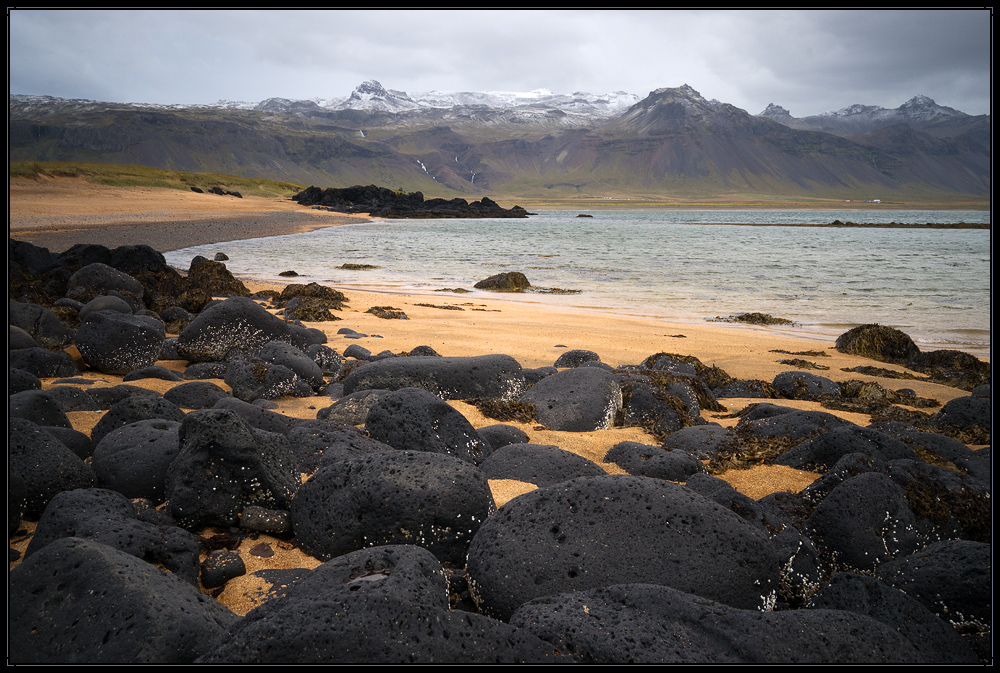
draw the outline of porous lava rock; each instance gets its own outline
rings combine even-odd
[[[166,475],[170,465],[179,453],[179,420],[149,419],[125,425],[105,435],[95,446],[92,465],[100,485],[118,492],[130,498],[145,498],[156,504],[164,503]]]
[[[760,609],[773,604],[778,578],[778,559],[765,534],[730,511],[684,487],[662,480],[624,475],[609,475],[574,479],[526,493],[507,503],[481,526],[470,547],[467,568],[472,594],[482,613],[507,620],[519,606],[534,598],[625,583],[663,584],[737,607]]]
[[[95,444],[100,442],[106,435],[119,428],[139,421],[153,419],[160,419],[172,421],[182,421],[185,417],[184,412],[175,404],[163,398],[146,394],[127,397],[113,404],[108,411],[94,427],[91,433],[91,437]]]
[[[479,466],[488,479],[507,479],[530,483],[539,486],[545,486],[583,476],[596,476],[607,474],[599,465],[583,457],[555,446],[526,443],[508,444],[494,452]]]
[[[561,658],[551,645],[522,630],[480,615],[412,602],[398,596],[358,591],[332,597],[318,596],[314,598],[298,596],[293,599],[273,599],[250,613],[233,628],[231,636],[218,642],[198,663],[343,664],[501,664],[558,662]]]
[[[662,445],[664,449],[673,450],[677,449],[693,455],[700,460],[711,459],[719,447],[727,437],[728,429],[716,424],[708,424],[683,428],[668,435]]]
[[[558,372],[539,381],[518,398],[518,402],[527,402],[536,405],[536,420],[549,429],[561,431],[584,432],[605,429],[611,426],[617,413],[622,407],[622,390],[613,373],[597,368],[579,367]]]
[[[211,408],[221,399],[231,397],[231,393],[213,382],[204,381],[189,381],[173,387],[164,393],[164,399],[169,401],[184,409],[202,409]]]
[[[197,263],[193,260],[189,270],[188,281],[190,288],[201,289],[213,296],[224,296],[249,297],[251,293],[241,281],[235,278],[223,263],[202,258]]]
[[[521,365],[513,357],[498,354],[462,357],[420,356],[389,358],[372,361],[353,370],[343,381],[345,395],[366,389],[397,390],[403,388],[420,388],[446,399],[493,398],[510,401],[520,395],[525,386]]]
[[[916,517],[910,508],[904,491],[887,475],[874,472],[860,474],[844,481],[822,500],[804,523],[804,530],[823,553],[827,564],[833,569],[872,573],[883,563],[916,551],[920,543],[916,527]]]
[[[135,556],[100,543],[68,536],[49,544],[10,572],[8,586],[9,662],[27,664],[169,664],[190,663],[203,653],[238,620],[236,615],[191,584]]]
[[[474,464],[480,464],[489,454],[493,447],[483,441],[469,421],[459,412],[439,397],[425,390],[416,388],[404,388],[383,395],[371,406],[365,424],[365,430],[372,438],[385,443],[397,449],[447,454]]]
[[[921,656],[921,662],[934,663],[976,664],[980,662],[974,652],[954,628],[938,617],[913,597],[874,578],[850,572],[840,572],[809,601],[809,609],[827,609],[848,610],[869,616],[889,626],[908,639]]]
[[[18,302],[12,299],[8,303],[8,317],[9,325],[17,327],[21,329],[40,346],[47,349],[54,349],[62,347],[71,342],[74,332],[49,309],[37,304]]]
[[[515,426],[504,424],[496,424],[476,429],[481,438],[492,446],[494,450],[501,448],[509,444],[524,443],[529,443],[530,439],[526,432]]]
[[[225,383],[229,385],[235,398],[248,402],[260,399],[274,400],[280,397],[293,395],[300,380],[294,371],[285,366],[262,361],[258,358],[240,357],[229,361],[224,379]]]
[[[104,489],[77,489],[58,493],[49,503],[38,522],[34,535],[25,553],[28,558],[56,540],[69,537],[83,538],[113,547],[149,562],[159,564],[182,579],[197,586],[199,559],[198,540],[190,533],[178,527],[161,527],[138,519],[132,503],[121,493]]]
[[[67,490],[96,487],[96,477],[91,467],[43,428],[30,421],[14,417],[8,420],[8,468],[21,476],[26,488],[24,516],[31,520],[37,520],[49,502],[57,493]]]
[[[185,416],[179,429],[180,451],[167,472],[166,491],[170,512],[180,525],[190,529],[203,525],[235,525],[244,506],[253,504],[272,509],[287,509],[300,482],[297,464],[283,435],[254,429],[234,412],[221,409],[191,411]]]
[[[113,311],[96,311],[86,316],[76,334],[76,345],[85,363],[89,366],[105,374],[124,375],[136,370],[155,365],[166,338],[164,324],[158,320],[147,316],[126,314]]]
[[[8,408],[9,416],[28,420],[40,426],[54,426],[66,428],[72,427],[69,419],[62,407],[53,395],[47,391],[37,390],[29,390],[10,395],[8,401]]]
[[[684,482],[693,474],[705,471],[705,467],[698,458],[682,450],[669,450],[661,447],[648,445],[630,441],[624,441],[613,446],[604,457],[604,462],[614,463],[631,475],[656,478]]]
[[[652,584],[625,584],[546,597],[527,603],[517,610],[509,622],[538,636],[579,663],[610,664],[640,663],[653,664],[676,663],[692,664],[753,663],[911,663],[923,661],[911,643],[889,627],[865,615],[837,610],[800,610],[768,612],[737,608],[665,586]]]
[[[884,563],[877,570],[876,577],[911,596],[962,633],[972,635],[990,633],[992,624],[992,595],[991,544],[966,540],[941,540],[913,554]]]
[[[266,344],[275,340],[291,342],[291,331],[288,325],[247,297],[230,297],[224,301],[213,304],[200,313],[179,335],[177,341],[177,351],[181,358],[193,362],[219,362],[228,360],[238,355],[257,356]]]
[[[378,451],[394,451],[393,447],[374,439],[354,428],[330,421],[318,419],[303,422],[286,432],[290,448],[298,463],[299,472],[312,473],[324,462],[331,462]]]
[[[447,455],[413,451],[386,451],[325,463],[299,489],[291,505],[291,512],[296,538],[303,551],[318,558],[326,560],[363,548],[380,545],[415,544],[426,548],[443,561],[462,565],[470,542],[482,523],[496,509],[487,479],[479,469],[465,461]]]
[[[773,381],[773,385],[782,396],[791,399],[811,399],[819,395],[827,394],[837,396],[840,392],[840,385],[828,378],[806,372],[794,371],[787,371],[777,375]]]
[[[885,461],[900,459],[919,460],[919,456],[902,442],[886,434],[873,429],[856,426],[846,426],[828,430],[811,439],[807,440],[784,452],[775,459],[774,463],[800,469],[808,469],[813,471],[826,472],[845,455],[851,453],[861,453]]]
[[[600,362],[600,357],[596,352],[587,350],[578,349],[574,349],[562,353],[552,366],[558,368],[573,368],[581,365],[587,362]]]
[[[524,274],[520,272],[507,272],[491,276],[476,283],[473,288],[478,289],[497,292],[522,292],[530,287],[530,283]]]
[[[271,341],[260,350],[260,358],[269,363],[286,367],[294,372],[298,377],[306,382],[315,390],[320,389],[325,383],[322,370],[316,362],[302,351],[289,343],[281,341]]]
[[[72,274],[68,281],[68,287],[83,286],[90,287],[99,294],[106,294],[112,290],[129,293],[141,298],[144,292],[141,283],[129,274],[103,263],[95,262],[83,267]]]
[[[379,399],[392,391],[381,389],[365,389],[343,396],[330,406],[318,411],[317,418],[336,422],[347,425],[363,425],[372,406]]]

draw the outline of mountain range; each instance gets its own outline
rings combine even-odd
[[[442,196],[487,194],[535,199],[604,195],[684,199],[731,195],[860,199],[988,198],[990,191],[990,115],[971,116],[917,95],[896,109],[856,105],[820,115],[797,118],[773,103],[756,116],[729,104],[706,99],[688,85],[658,89],[643,97],[621,91],[608,94],[533,92],[407,92],[388,90],[372,79],[361,84],[348,97],[302,100],[272,98],[256,103],[220,100],[216,105],[165,105],[108,103],[37,96],[9,95],[9,160],[85,161],[138,164],[183,171],[206,171],[335,187],[373,184]]]

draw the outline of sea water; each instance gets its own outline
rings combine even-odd
[[[200,246],[167,253],[168,263],[184,270],[196,254],[211,258],[218,251],[228,254],[227,267],[238,276],[265,281],[330,284],[338,288],[435,295],[440,301],[498,295],[477,291],[461,295],[438,292],[445,287],[471,289],[475,282],[502,271],[522,271],[534,287],[568,289],[574,294],[515,294],[503,298],[615,314],[661,318],[685,324],[756,311],[795,322],[781,330],[806,337],[834,337],[859,324],[877,323],[904,330],[924,350],[955,348],[990,357],[990,229],[969,229],[794,226],[852,220],[867,223],[990,223],[988,211],[878,211],[592,210],[583,218],[578,211],[542,211],[525,219],[378,220],[371,223],[326,228],[308,233]],[[343,264],[367,264],[378,268],[363,270],[339,270]],[[300,274],[292,279],[277,276],[288,269]]]

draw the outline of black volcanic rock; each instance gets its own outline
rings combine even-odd
[[[612,373],[599,368],[579,367],[561,371],[541,380],[521,395],[518,401],[534,404],[537,410],[536,419],[551,430],[587,432],[610,427],[622,405],[622,394],[621,387]]]
[[[9,659],[10,663],[95,664],[175,664],[192,662],[238,620],[236,615],[191,584],[135,556],[94,541],[68,537],[51,543],[10,571],[8,588],[9,612]]]
[[[376,451],[365,455],[324,463],[314,475],[300,487],[291,505],[291,513],[297,540],[304,552],[321,559],[330,559],[356,550],[378,545],[415,544],[428,548],[439,560],[463,564],[471,540],[481,525],[496,509],[486,476],[475,466],[451,456],[417,451]]]
[[[421,192],[404,193],[373,185],[344,188],[328,188],[324,190],[312,186],[291,197],[299,204],[309,206],[319,206],[340,212],[355,213],[369,213],[372,217],[400,218],[527,218],[528,212],[517,206],[506,210],[487,197],[471,203],[461,198],[447,200],[438,198],[426,200]]]
[[[404,388],[380,396],[371,407],[365,422],[366,432],[374,439],[392,446],[397,449],[446,454],[479,465],[490,453],[493,447],[483,441],[469,421],[459,412],[439,397],[425,390],[416,388]]]
[[[86,365],[104,373],[119,375],[127,374],[135,370],[153,366],[158,359],[165,340],[164,324],[160,321],[143,315],[128,315],[114,311],[98,310],[87,315],[76,334],[76,344]]]
[[[180,452],[167,471],[166,493],[171,513],[183,527],[193,528],[202,525],[235,525],[242,509],[248,505],[257,505],[271,509],[287,509],[300,483],[298,464],[291,452],[287,439],[282,435],[254,429],[234,412],[221,409],[191,411],[185,416],[179,429]]]
[[[25,553],[25,558],[29,558],[43,548],[59,539],[70,537],[83,538],[104,544],[149,562],[160,564],[178,577],[197,587],[199,560],[199,545],[192,533],[176,527],[161,527],[138,519],[132,503],[122,494],[114,491],[94,488],[65,491],[57,494],[47,506],[38,523],[35,533]]]
[[[600,476],[606,474],[604,470],[594,462],[568,451],[563,450],[556,446],[522,443],[514,443],[498,448],[480,466],[484,474],[490,479],[509,479],[530,483],[539,486],[546,486],[579,477],[588,476]]]
[[[626,583],[616,586],[545,597],[523,604],[510,619],[511,625],[527,630],[583,664],[699,664],[768,663],[775,664],[806,663],[890,663],[932,661],[922,658],[912,643],[886,625],[864,614],[838,610],[796,610],[768,612],[735,608],[663,585]]]
[[[661,447],[641,444],[637,442],[625,441],[617,444],[610,449],[604,457],[604,461],[614,463],[632,475],[657,478],[684,482],[693,474],[706,471],[704,465],[694,455],[678,449],[669,450]]]
[[[368,389],[396,390],[410,387],[423,389],[447,399],[489,398],[510,401],[521,393],[525,385],[521,366],[515,359],[506,355],[493,354],[484,356],[461,357],[419,356],[389,358],[373,361],[354,370],[343,380],[345,395]],[[356,344],[344,351],[346,357],[349,353]]]
[[[165,485],[168,468],[179,452],[179,420],[148,419],[125,425],[109,433],[98,442],[94,450],[93,467],[101,486],[112,489],[130,498],[146,498],[158,505],[165,500]]]
[[[532,491],[511,500],[481,526],[470,546],[467,569],[473,596],[483,613],[507,620],[519,606],[534,598],[625,583],[663,584],[737,607],[754,610],[766,605],[777,588],[779,561],[765,534],[730,511],[687,488],[663,480],[619,475],[578,478]]]
[[[73,489],[94,487],[97,481],[93,470],[78,456],[43,428],[29,421],[15,417],[8,420],[8,469],[20,475],[26,487],[26,500],[24,516],[29,519],[37,519],[51,499],[60,492]]]
[[[288,325],[247,297],[231,297],[226,300],[209,306],[180,333],[177,342],[177,352],[183,358],[193,362],[206,362],[223,361],[241,355],[256,356],[267,343],[276,340],[291,342],[291,331]]]

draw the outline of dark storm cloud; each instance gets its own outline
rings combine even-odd
[[[989,112],[990,14],[987,10],[935,11],[650,11],[439,11],[361,10],[337,11],[84,11],[14,9],[10,13],[10,92],[117,101],[168,103],[212,103],[221,98],[256,101],[270,97],[323,98],[345,96],[364,79],[377,79],[387,88],[409,91],[527,91],[542,87],[557,92],[623,90],[643,96],[657,88],[689,84],[703,94],[758,114],[771,101],[801,117],[860,103],[895,107],[916,94],[928,95],[941,103],[976,115]]]

